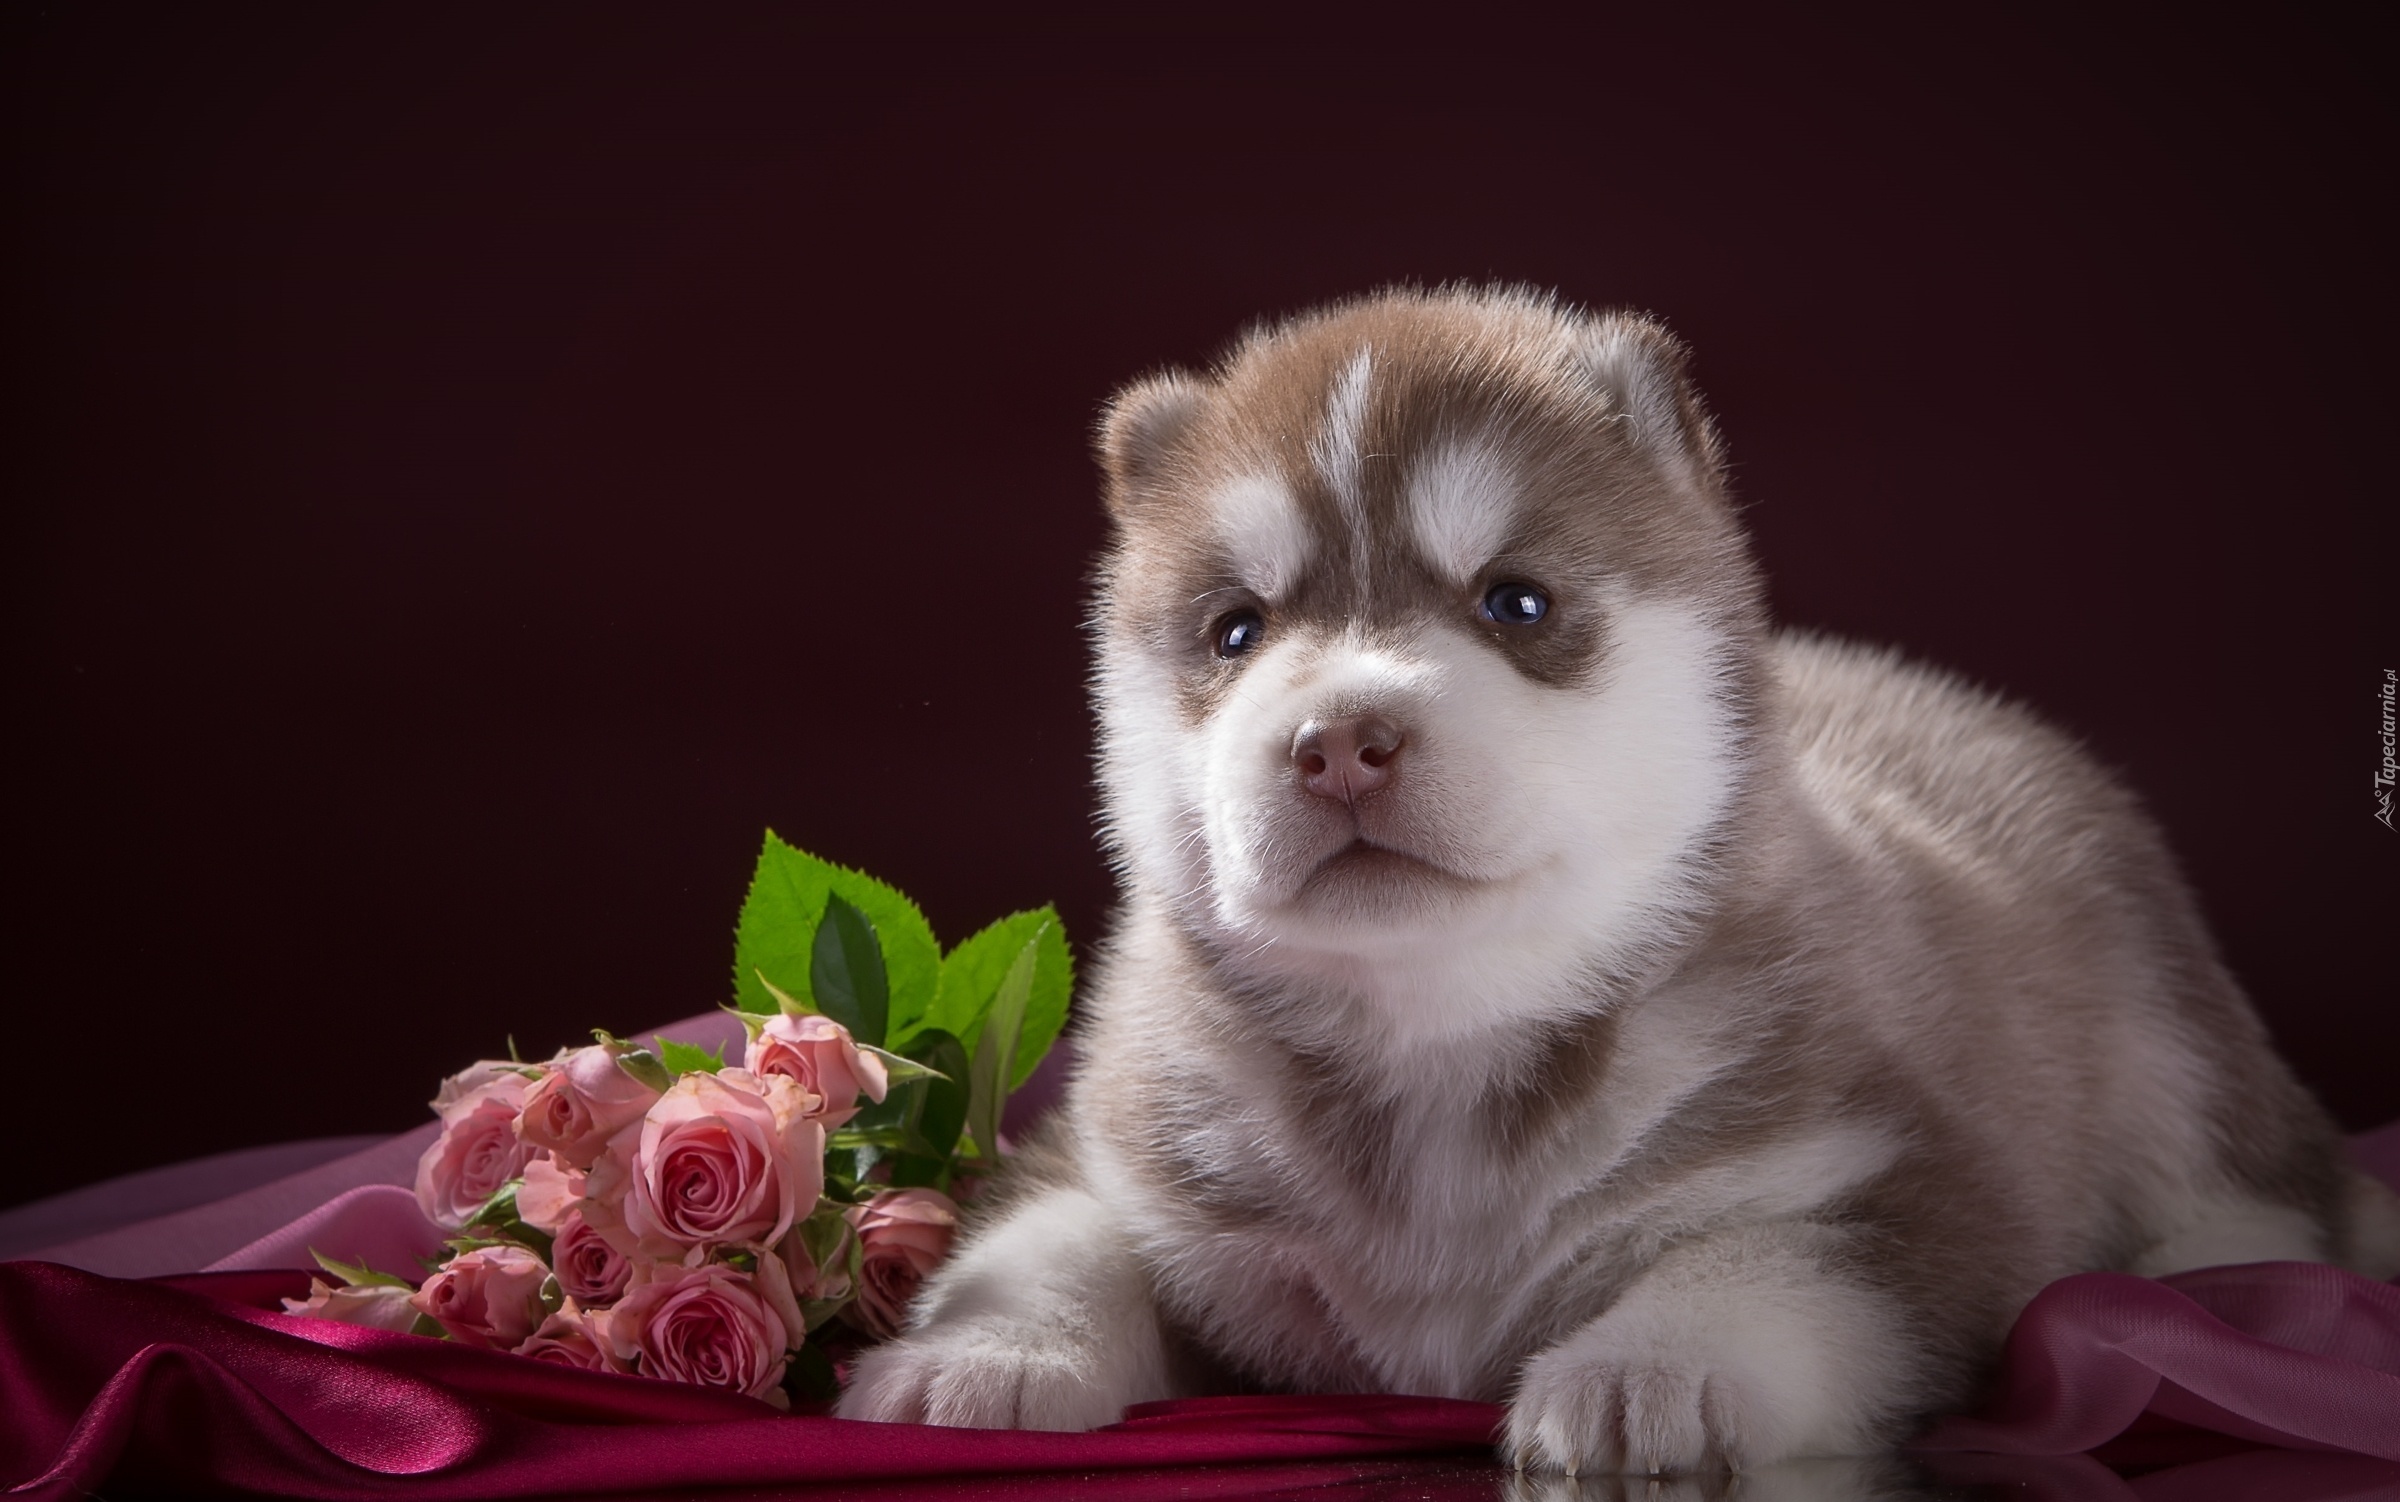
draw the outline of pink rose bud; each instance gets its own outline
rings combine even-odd
[[[448,1334],[466,1345],[512,1350],[539,1329],[547,1313],[540,1294],[551,1272],[532,1252],[513,1246],[482,1247],[454,1258],[425,1282],[411,1300],[414,1308],[435,1320]]]
[[[839,1240],[825,1252],[821,1265],[809,1248],[803,1226],[797,1226],[782,1242],[778,1251],[791,1286],[798,1298],[812,1303],[846,1299],[852,1294],[850,1252],[857,1239],[857,1233],[846,1217],[841,1223]]]
[[[437,1104],[443,1124],[441,1134],[420,1158],[415,1181],[416,1198],[425,1216],[444,1229],[459,1230],[491,1196],[519,1174],[533,1151],[516,1133],[517,1117],[531,1085],[521,1074],[497,1070],[475,1086],[453,1093],[445,1085],[446,1104]]]
[[[522,1171],[522,1181],[515,1197],[516,1217],[527,1225],[553,1236],[586,1195],[587,1173],[562,1163],[552,1154],[543,1154],[526,1163]]]
[[[614,1300],[625,1290],[632,1273],[632,1261],[586,1223],[580,1212],[570,1212],[557,1230],[552,1250],[552,1262],[562,1290],[568,1297],[585,1306],[600,1306]]]
[[[625,1373],[632,1369],[614,1353],[600,1333],[607,1318],[606,1313],[582,1310],[571,1302],[547,1318],[537,1332],[517,1347],[514,1353],[535,1360],[586,1370]]]
[[[785,1406],[787,1401],[779,1388],[786,1366],[786,1348],[798,1339],[747,1275],[722,1264],[682,1267],[654,1264],[608,1315],[604,1333],[609,1350],[621,1361],[637,1365],[642,1376],[730,1390]]]
[[[881,1191],[866,1204],[852,1207],[845,1213],[860,1237],[863,1256],[857,1300],[850,1307],[859,1323],[879,1338],[890,1338],[904,1327],[908,1307],[926,1276],[945,1258],[956,1232],[957,1208],[947,1196],[928,1188]]]
[[[419,1314],[412,1301],[414,1291],[404,1286],[380,1285],[334,1286],[312,1276],[309,1295],[305,1300],[287,1298],[282,1301],[289,1314],[405,1333],[413,1328]]]
[[[451,1106],[465,1096],[505,1075],[522,1078],[522,1072],[527,1066],[517,1061],[486,1059],[476,1062],[465,1069],[444,1079],[438,1088],[436,1097],[430,1104],[437,1115],[446,1115]]]
[[[823,1102],[813,1114],[829,1129],[842,1125],[856,1115],[861,1095],[878,1103],[886,1098],[889,1073],[881,1059],[860,1050],[844,1027],[827,1016],[780,1014],[766,1022],[747,1048],[746,1067],[756,1075],[780,1075],[791,1078]]]
[[[527,1094],[517,1128],[522,1138],[536,1149],[551,1152],[571,1167],[588,1169],[616,1131],[642,1117],[661,1093],[619,1068],[614,1052],[598,1044],[566,1052],[548,1066],[548,1072]]]
[[[646,1115],[635,1152],[631,1185],[622,1205],[623,1222],[645,1256],[679,1259],[688,1248],[742,1242],[772,1244],[815,1204],[823,1189],[824,1128],[809,1115],[819,1100],[790,1079],[727,1069],[715,1074],[697,1071],[683,1075]]]
[[[627,1125],[611,1138],[578,1187],[581,1196],[567,1206],[581,1213],[587,1225],[628,1257],[639,1253],[639,1238],[626,1226],[623,1211],[636,1175],[636,1162],[643,1124],[638,1122]]]

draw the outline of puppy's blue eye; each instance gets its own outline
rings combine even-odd
[[[1545,594],[1534,586],[1513,582],[1505,582],[1492,586],[1482,601],[1482,612],[1486,619],[1499,623],[1513,625],[1528,625],[1539,621],[1547,614],[1549,603]]]
[[[1256,646],[1263,636],[1264,621],[1257,611],[1244,610],[1229,614],[1218,622],[1215,629],[1215,650],[1220,658],[1231,658],[1244,654]]]

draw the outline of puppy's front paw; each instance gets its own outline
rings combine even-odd
[[[1148,1396],[1120,1392],[1106,1363],[1085,1342],[1059,1340],[1053,1332],[976,1325],[938,1329],[872,1349],[860,1357],[836,1409],[840,1417],[887,1422],[911,1422],[961,1427],[1084,1430],[1115,1422],[1129,1402]]]
[[[1026,1201],[937,1270],[912,1307],[908,1335],[860,1357],[836,1410],[845,1418],[969,1427],[1083,1430],[1115,1422],[1128,1404],[1169,1396],[1165,1345],[1147,1271],[1102,1204],[1082,1190],[1058,1189]]]
[[[1698,1248],[1657,1269],[1608,1312],[1526,1363],[1511,1407],[1506,1442],[1511,1460],[1527,1470],[1654,1475],[1747,1471],[1798,1456],[1860,1455],[1882,1449],[1900,1399],[1914,1384],[1908,1344],[1883,1302],[1863,1289],[1821,1274],[1799,1255],[1781,1255],[1770,1240],[1764,1247]]]
[[[1740,1374],[1711,1368],[1706,1362],[1636,1353],[1586,1352],[1569,1343],[1529,1362],[1509,1414],[1506,1443],[1509,1457],[1519,1469],[1587,1474],[1681,1475],[1740,1466],[1752,1459],[1743,1443],[1745,1410],[1755,1406]]]

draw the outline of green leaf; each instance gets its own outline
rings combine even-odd
[[[826,1158],[829,1182],[844,1182],[853,1189],[866,1184],[873,1169],[887,1154],[879,1144],[863,1140],[845,1141],[837,1138],[829,1143]]]
[[[1047,905],[1037,912],[1046,920],[1036,936],[1036,968],[1015,1050],[1015,1065],[1008,1087],[1012,1092],[1023,1085],[1049,1052],[1066,1023],[1074,980],[1074,965],[1063,924],[1053,908]]]
[[[516,1213],[516,1195],[522,1184],[522,1179],[512,1179],[497,1190],[470,1217],[460,1235],[445,1243],[460,1253],[484,1246],[511,1244],[531,1249],[546,1263],[552,1259],[553,1236],[526,1224]]]
[[[810,1341],[791,1352],[782,1384],[784,1391],[794,1400],[827,1401],[839,1395],[839,1380],[832,1360],[819,1344]]]
[[[673,1076],[657,1054],[617,1037],[604,1029],[592,1029],[596,1042],[609,1052],[620,1069],[649,1088],[663,1093],[672,1086]]]
[[[963,1039],[977,1036],[986,1009],[1018,953],[1040,928],[1040,913],[1017,913],[996,921],[959,944],[942,961],[936,1000],[923,1019],[922,1029],[940,1029]],[[890,1046],[906,1052],[913,1035],[896,1033]]]
[[[910,1145],[906,1127],[896,1120],[866,1125],[862,1116],[829,1133],[827,1139],[829,1152],[869,1146],[898,1151]]]
[[[865,1148],[896,1165],[913,1157],[929,1160],[936,1175],[946,1176],[967,1111],[970,1065],[964,1046],[945,1032],[920,1033],[911,1044],[913,1060],[886,1054],[896,1075],[907,1074],[903,1082],[893,1086],[882,1102],[866,1105],[846,1123],[828,1134],[828,1150],[837,1154]],[[935,1181],[920,1177],[909,1182],[928,1183]]]
[[[1000,984],[989,1007],[970,1067],[970,1094],[966,1125],[979,1156],[998,1159],[998,1125],[1013,1076],[1016,1056],[1029,1005],[1038,959],[1038,940],[1029,940],[1020,950]]]
[[[908,1117],[911,1134],[926,1152],[946,1162],[954,1151],[968,1113],[971,1088],[971,1067],[967,1051],[957,1038],[939,1029],[920,1033],[911,1045],[915,1058],[934,1072],[910,1088],[917,1092]]]
[[[414,1288],[407,1280],[360,1265],[346,1264],[331,1258],[311,1247],[310,1254],[322,1270],[343,1281],[346,1286],[361,1287],[395,1287],[409,1289]]]
[[[1051,906],[1003,918],[961,943],[943,960],[938,994],[924,1025],[963,1038],[979,1038],[990,1005],[1002,980],[1028,942],[1037,944],[1034,978],[1008,1089],[1019,1087],[1047,1053],[1065,1023],[1073,980],[1073,964],[1061,921]],[[907,1053],[910,1035],[894,1028],[895,1047]]]
[[[740,1010],[771,1017],[784,1008],[760,977],[780,988],[804,1009],[817,1006],[809,981],[816,937],[829,895],[837,895],[864,915],[874,931],[885,967],[888,996],[887,1034],[905,1038],[934,1002],[941,962],[939,947],[921,912],[906,897],[882,882],[799,851],[768,831],[738,924],[735,957],[735,1003]]]
[[[754,969],[753,973],[761,986],[773,997],[783,1015],[813,1015],[814,1007],[785,991],[767,979],[763,972]],[[773,1013],[762,1014],[746,1012],[737,1007],[727,1009],[748,1020],[745,1024],[755,1037],[757,1029],[773,1018]]]
[[[837,894],[830,894],[813,940],[810,979],[813,1002],[824,1014],[847,1029],[856,1042],[879,1045],[886,1040],[889,995],[883,958],[873,925],[860,910]]]
[[[743,1026],[748,1040],[755,1043],[770,1018],[753,1013],[745,1012],[729,1005],[720,1005],[720,1010],[738,1019]]]
[[[717,1073],[726,1067],[722,1045],[713,1051],[661,1037],[657,1040],[659,1060],[669,1075],[678,1077],[691,1072]]]
[[[643,1049],[632,1049],[617,1056],[616,1062],[619,1068],[640,1082],[663,1093],[672,1087],[674,1076],[657,1054]]]
[[[872,1045],[859,1044],[860,1052],[874,1056],[884,1064],[888,1083],[895,1086],[915,1080],[942,1076],[944,1072],[914,1058],[907,1057]],[[929,1035],[921,1032],[917,1038],[921,1040]]]
[[[515,1219],[515,1197],[522,1183],[521,1178],[507,1181],[467,1218],[465,1225],[469,1228],[487,1225],[499,1225]]]

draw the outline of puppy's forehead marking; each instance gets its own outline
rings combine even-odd
[[[1517,474],[1488,441],[1462,440],[1441,445],[1423,456],[1412,469],[1407,492],[1407,515],[1421,551],[1428,562],[1454,580],[1468,582],[1499,551],[1515,519],[1520,492]]]
[[[1271,474],[1248,474],[1221,485],[1211,496],[1211,512],[1237,578],[1266,600],[1275,601],[1292,589],[1313,553],[1313,538],[1287,485]]]
[[[1353,354],[1335,378],[1328,393],[1324,415],[1309,444],[1309,457],[1335,504],[1340,530],[1348,536],[1350,573],[1365,578],[1369,556],[1367,513],[1362,452],[1373,366],[1372,346],[1362,346]]]
[[[1361,448],[1372,369],[1372,349],[1361,347],[1337,376],[1328,397],[1324,418],[1310,446],[1311,458],[1341,508],[1345,522],[1355,528],[1363,520],[1364,500]]]

